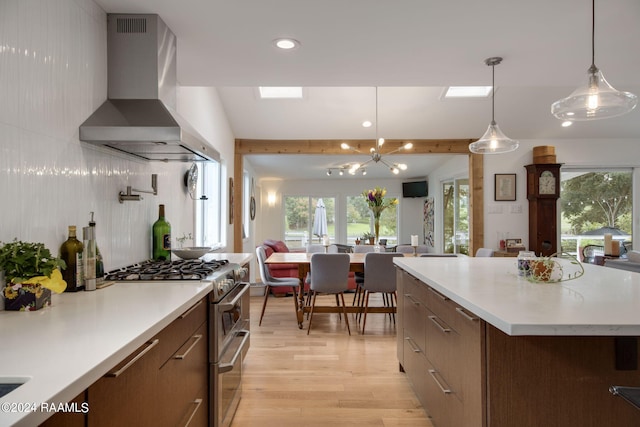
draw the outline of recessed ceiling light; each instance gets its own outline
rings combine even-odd
[[[372,122],[367,120],[362,123],[362,125],[363,127],[368,128],[372,126]]]
[[[285,50],[290,50],[298,48],[300,46],[300,42],[294,39],[288,38],[281,38],[273,41],[274,45],[279,48]]]
[[[492,86],[451,86],[447,88],[444,98],[478,98],[487,97],[491,94]]]
[[[259,87],[259,91],[261,99],[303,99],[302,87]]]
[[[568,127],[572,125],[574,123],[571,121],[567,121],[569,120],[562,122],[562,127]]]

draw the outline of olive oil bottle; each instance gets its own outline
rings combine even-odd
[[[62,275],[67,284],[65,292],[75,292],[84,289],[83,260],[82,262],[83,244],[77,239],[76,232],[76,226],[68,226],[68,239],[61,245],[60,252],[60,256],[66,264],[66,269],[63,270]]]

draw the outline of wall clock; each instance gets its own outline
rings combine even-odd
[[[194,162],[184,176],[184,183],[191,198],[195,200],[195,195],[197,187],[198,177],[198,170],[197,166]]]
[[[525,166],[527,172],[527,198],[529,202],[529,250],[533,251],[540,256],[548,256],[558,252],[557,207],[557,200],[560,195],[560,172],[561,164],[532,164]]]
[[[256,211],[256,205],[254,191],[254,181],[252,177],[251,190],[251,194],[249,207],[250,219],[253,220],[255,219]]]

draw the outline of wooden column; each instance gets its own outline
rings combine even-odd
[[[243,210],[243,154],[236,152],[234,158],[234,192],[233,196],[234,198],[233,215],[234,219],[233,228],[234,235],[233,240],[233,252],[238,253],[242,252],[243,246],[242,232]]]
[[[469,175],[470,197],[469,203],[470,227],[469,255],[473,256],[477,249],[484,246],[484,168],[483,155],[477,154],[469,154]]]

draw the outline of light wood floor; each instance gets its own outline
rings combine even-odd
[[[366,335],[362,335],[353,316],[348,315],[353,335],[348,335],[344,321],[340,321],[337,314],[315,314],[310,335],[306,335],[306,329],[300,330],[297,325],[292,297],[270,297],[262,326],[258,324],[263,297],[251,297],[251,345],[244,367],[243,395],[231,427],[344,426],[433,426],[412,390],[404,374],[399,372],[396,354],[395,324],[384,314],[370,314],[367,319]],[[325,305],[334,304],[336,299],[327,295]],[[345,294],[346,304],[351,304],[353,294]]]

